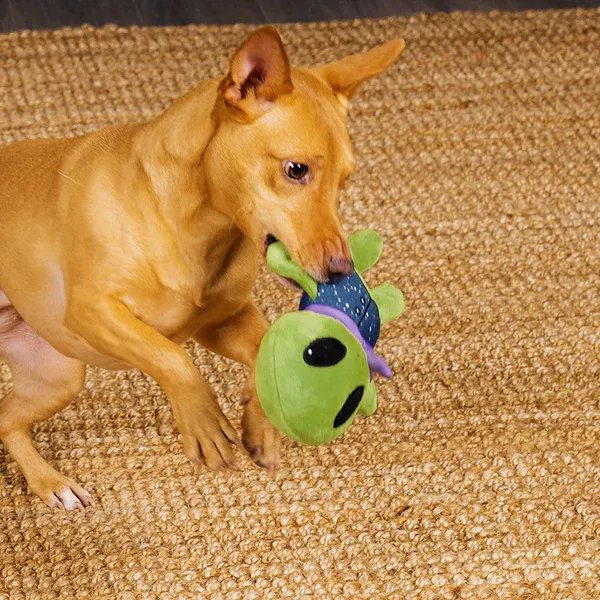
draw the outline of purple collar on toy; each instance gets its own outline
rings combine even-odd
[[[392,372],[386,361],[375,353],[374,350],[364,338],[355,322],[347,315],[342,311],[328,305],[316,304],[312,304],[303,309],[336,319],[344,325],[353,336],[360,342],[362,347],[366,354],[368,363],[371,373],[376,372],[388,379],[392,377]]]

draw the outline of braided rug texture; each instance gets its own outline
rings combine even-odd
[[[280,29],[293,63],[304,65],[335,59],[403,34],[408,44],[397,65],[357,93],[349,123],[359,167],[343,195],[341,213],[349,232],[370,226],[383,234],[386,243],[383,258],[367,277],[370,282],[392,281],[404,289],[408,306],[401,319],[385,327],[378,347],[396,372],[391,382],[378,381],[380,408],[373,417],[358,420],[341,440],[317,449],[284,442],[284,465],[272,478],[239,452],[240,471],[227,477],[195,472],[183,455],[169,407],[157,384],[138,372],[112,373],[90,368],[86,388],[65,412],[35,427],[35,441],[45,458],[94,494],[95,507],[76,514],[50,510],[30,494],[12,459],[0,448],[0,600],[75,598],[259,600],[290,598],[481,599],[600,599],[600,10],[508,14],[458,14],[321,24],[283,25]],[[150,118],[193,85],[227,70],[227,60],[251,27],[85,28],[0,35],[0,141],[80,134],[105,125]],[[188,349],[236,424],[245,369],[189,344]],[[254,294],[270,319],[294,307],[298,297],[263,272]],[[7,368],[0,369],[0,394],[11,386]]]

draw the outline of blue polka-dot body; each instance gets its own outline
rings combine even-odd
[[[334,282],[322,283],[318,284],[317,294],[314,300],[305,292],[300,299],[299,310],[303,310],[313,304],[320,304],[330,306],[343,312],[353,319],[365,340],[373,347],[378,339],[380,330],[380,315],[376,304],[372,299],[366,286],[358,274],[355,272]]]

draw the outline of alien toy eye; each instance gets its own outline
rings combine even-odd
[[[334,427],[336,428],[341,426],[346,423],[358,407],[363,396],[364,390],[364,386],[358,386],[350,393],[344,404],[334,419]]]
[[[287,178],[293,181],[300,183],[306,183],[307,181],[306,177],[308,173],[309,169],[307,165],[287,160],[283,162],[283,169],[285,174]]]
[[[303,356],[304,361],[309,365],[315,367],[328,367],[333,366],[343,360],[347,352],[345,345],[335,338],[327,337],[329,338],[318,338],[306,347]]]

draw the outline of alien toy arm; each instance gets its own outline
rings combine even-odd
[[[317,282],[309,275],[296,263],[292,259],[286,247],[281,242],[271,243],[268,249],[266,258],[267,266],[275,273],[283,277],[294,281],[313,299],[317,296]]]
[[[372,299],[377,305],[382,323],[386,323],[398,317],[404,311],[404,297],[402,291],[395,286],[389,283],[383,283],[370,290]]]
[[[355,269],[361,275],[367,270],[377,263],[381,255],[383,248],[383,241],[380,235],[372,230],[365,229],[353,234],[349,239],[350,246]]]

